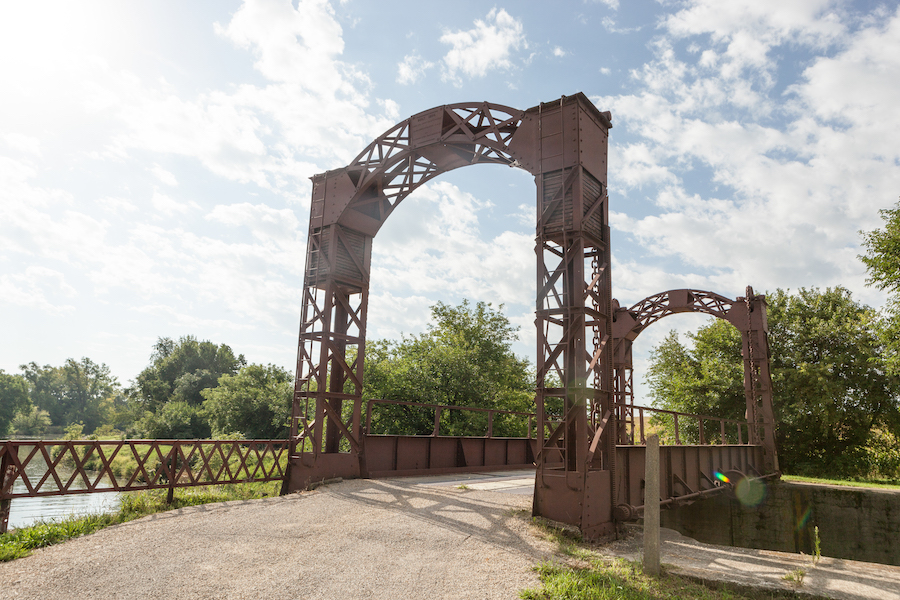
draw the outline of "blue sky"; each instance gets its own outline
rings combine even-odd
[[[879,308],[884,296],[865,286],[857,231],[879,226],[878,210],[894,205],[900,194],[900,15],[899,3],[744,0],[511,2],[299,1],[249,0],[245,2],[3,2],[0,8],[0,260],[1,368],[13,373],[24,362],[58,365],[71,356],[106,363],[124,385],[146,366],[156,337],[188,335],[228,344],[254,362],[294,365],[311,175],[346,164],[382,131],[411,115],[440,104],[484,100],[523,109],[580,91],[613,116],[609,164],[615,294],[625,306],[666,288],[695,287],[737,297],[749,283],[759,290],[844,285],[860,300]],[[420,332],[427,323],[430,304],[468,299],[505,304],[508,316],[522,328],[517,353],[534,358],[534,184],[524,171],[483,165],[446,174],[404,201],[374,240],[369,338]],[[669,328],[692,329],[704,319],[679,315],[650,330],[637,341],[638,367]]]

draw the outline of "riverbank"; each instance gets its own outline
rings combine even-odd
[[[275,496],[280,492],[281,482],[272,482],[200,487],[179,490],[170,505],[166,503],[166,489],[122,494],[120,505],[116,511],[41,521],[29,526],[18,528],[0,536],[0,562],[8,561],[27,556],[37,549],[42,548],[95,532],[106,527],[124,523],[157,513],[192,506],[237,500],[247,500]]]

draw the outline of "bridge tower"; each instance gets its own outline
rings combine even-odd
[[[612,311],[607,182],[608,131],[611,127],[610,113],[601,113],[581,95],[542,105],[527,111],[523,124],[535,121],[534,162],[530,169],[537,175],[537,228],[536,232],[537,278],[536,311],[537,341],[537,384],[536,397],[540,446],[537,458],[533,514],[576,525],[590,538],[608,538],[615,535],[612,512],[615,493],[615,420],[612,389]]]
[[[599,111],[581,92],[522,111],[486,102],[440,106],[408,118],[377,138],[347,167],[314,176],[291,431],[291,457],[286,489],[298,489],[316,478],[365,476],[367,472],[361,406],[372,238],[400,201],[420,185],[448,170],[479,163],[503,164],[524,169],[534,175],[537,188],[537,278],[536,313],[538,370],[536,402],[538,415],[534,513],[580,527],[590,538],[614,535],[612,508],[615,495],[615,436],[612,376],[612,317],[607,185],[607,147],[610,113]]]

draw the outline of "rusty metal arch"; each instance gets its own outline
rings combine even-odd
[[[746,417],[755,426],[750,429],[751,443],[763,446],[768,472],[778,471],[778,467],[774,441],[774,415],[772,409],[772,386],[769,361],[768,331],[765,296],[753,294],[753,288],[748,285],[745,296],[734,300],[709,291],[690,289],[669,290],[647,297],[628,308],[616,307],[614,314],[614,373],[619,422],[618,443],[623,444],[634,442],[626,438],[625,425],[634,417],[631,409],[634,405],[632,343],[649,326],[670,315],[690,312],[706,314],[729,322],[741,333],[745,396],[747,408]]]
[[[538,356],[536,393],[538,482],[535,489],[534,513],[577,525],[591,537],[615,535],[612,506],[615,495],[615,427],[604,428],[612,411],[612,313],[607,183],[608,131],[612,127],[610,113],[601,111],[580,92],[523,111],[485,102],[440,106],[418,114],[394,126],[366,147],[347,167],[314,176],[294,396],[290,428],[291,456],[286,490],[302,487],[313,478],[361,476],[368,472],[361,410],[368,295],[372,240],[387,217],[411,191],[442,173],[469,164],[490,163],[522,168],[534,175],[537,189],[537,269],[536,316]],[[563,407],[561,412],[546,413],[544,400]],[[544,375],[558,373],[559,382]]]
[[[315,176],[313,182],[327,181],[330,187],[324,192],[333,198],[340,196],[341,200],[328,206],[322,225],[337,223],[363,233],[374,236],[386,219],[403,199],[424,183],[445,172],[472,164],[501,164],[529,169],[524,163],[517,160],[509,144],[521,123],[524,111],[498,104],[482,102],[445,105],[417,114],[393,126],[373,141],[344,168]]]
[[[618,308],[614,317],[614,330],[616,339],[628,339],[633,340],[648,326],[669,315],[690,312],[702,313],[728,320],[728,314],[735,301],[713,292],[691,289],[678,289],[663,292],[647,297],[627,309]],[[624,328],[628,327],[627,334]]]

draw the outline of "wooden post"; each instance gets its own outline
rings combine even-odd
[[[654,434],[647,437],[646,445],[644,504],[643,547],[643,558],[644,572],[649,575],[658,576],[660,572],[660,519],[659,440],[658,435]]]
[[[174,491],[178,476],[177,462],[178,452],[178,445],[176,441],[169,453],[168,468],[168,476],[169,476],[166,505],[171,505],[174,500]]]
[[[14,462],[12,453],[16,453],[18,448],[11,443],[6,443],[0,464],[0,534],[7,533],[11,506],[11,499],[4,496],[12,492],[13,485],[16,474],[16,468]]]

